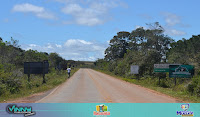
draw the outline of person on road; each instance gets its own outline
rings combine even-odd
[[[67,68],[68,74],[68,79],[70,76],[71,68],[69,68],[71,67]]]

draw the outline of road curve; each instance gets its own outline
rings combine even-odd
[[[81,69],[75,73],[69,80],[58,87],[48,95],[42,99],[36,102],[37,103],[173,103],[180,102],[174,98],[168,96],[137,85],[126,82],[115,78],[97,71],[90,69]]]

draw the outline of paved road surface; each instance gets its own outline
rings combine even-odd
[[[96,71],[91,69],[81,69],[75,73],[69,80],[58,87],[47,96],[40,100],[35,103],[170,103],[179,102],[175,99],[160,93],[144,88],[140,86],[136,85],[117,79],[105,74]]]

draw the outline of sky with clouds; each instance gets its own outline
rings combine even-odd
[[[58,52],[63,58],[68,59],[89,61],[93,61],[104,57],[104,51],[108,46],[109,40],[120,31],[131,31],[141,26],[146,27],[146,23],[158,22],[165,28],[165,33],[177,41],[183,38],[187,39],[194,35],[199,35],[200,23],[199,7],[200,1],[198,0],[187,1],[173,0],[167,0],[163,1],[157,0],[142,0],[138,1],[130,0],[0,0],[0,35],[5,41],[9,41],[11,36],[18,41],[22,48],[26,50],[30,49],[48,52]]]

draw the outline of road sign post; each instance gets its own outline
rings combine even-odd
[[[154,70],[155,74],[157,72],[169,72],[169,66],[172,65],[182,65],[180,64],[154,64]]]
[[[160,86],[161,80],[161,79],[166,78],[166,73],[160,72],[162,73],[157,73],[158,79],[158,83]]]
[[[43,74],[43,83],[46,83],[45,78],[45,74],[49,73],[48,72],[49,65],[48,61],[45,61],[41,62],[25,62],[24,65],[24,74],[27,74],[28,76],[28,80],[30,83],[30,74]]]
[[[139,79],[139,66],[137,65],[131,65],[131,71],[130,69],[131,73],[131,74],[135,74],[136,75],[136,79],[140,80]]]
[[[45,78],[45,61],[43,61],[43,84],[46,83]]]
[[[139,74],[139,66],[137,65],[131,65],[131,74]]]
[[[159,73],[159,82],[158,82],[160,86],[160,84],[161,78],[164,78],[160,76],[165,74],[162,73],[169,72],[169,64],[154,64],[154,71],[155,73]]]
[[[159,76],[159,86],[160,84],[160,80],[161,78]]]
[[[170,65],[169,68],[169,77],[172,78],[191,78],[194,74],[194,66],[190,65]]]
[[[176,76],[174,79],[175,85],[176,87]]]
[[[169,64],[154,64],[154,72],[169,72]]]
[[[169,66],[172,65],[181,65],[179,64],[154,64],[154,72],[157,73],[162,73],[160,74],[168,72],[169,72]],[[164,78],[159,76],[159,84],[160,86],[160,82],[161,78]],[[163,75],[164,75],[165,74],[163,74]]]
[[[170,78],[174,78],[175,86],[177,84],[176,79],[177,78],[192,78],[194,74],[194,66],[190,65],[170,65],[169,68],[169,76]]]
[[[28,82],[30,82],[30,64],[28,64]]]

